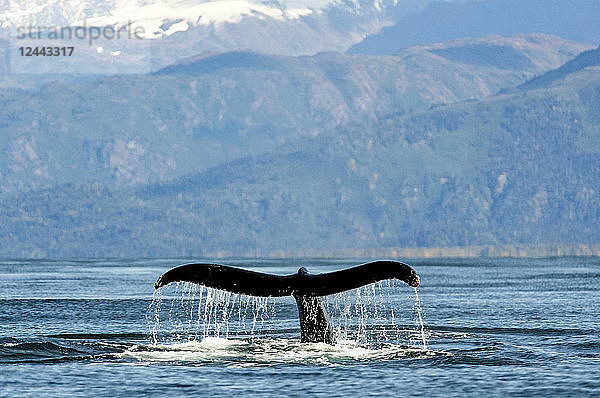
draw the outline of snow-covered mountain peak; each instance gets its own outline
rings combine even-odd
[[[129,24],[143,28],[145,38],[155,38],[186,30],[192,26],[228,23],[238,23],[245,17],[251,16],[263,19],[269,18],[281,21],[288,19],[296,19],[302,16],[309,15],[314,11],[308,8],[295,8],[275,7],[243,0],[225,0],[205,2],[200,2],[192,0],[172,0],[142,3],[118,2],[108,15],[90,18],[77,22],[92,26],[123,26]]]
[[[8,36],[10,45],[14,49],[24,45],[20,40],[39,39],[40,34],[47,34],[47,39],[70,37],[72,30],[65,27],[89,27],[88,34],[78,46],[78,55],[89,49],[92,53],[86,62],[96,65],[99,57],[105,57],[109,54],[119,54],[108,58],[112,64],[117,59],[130,65],[140,65],[140,57],[151,60],[153,70],[189,57],[208,52],[226,52],[240,49],[272,54],[307,55],[327,51],[344,51],[367,35],[377,32],[384,26],[391,25],[402,15],[430,0],[0,0],[0,33]],[[129,40],[134,36],[152,40]],[[116,32],[128,32],[126,36],[113,34]],[[100,35],[98,39],[92,37],[92,33]]]
[[[309,15],[327,5],[328,1],[300,1],[280,2],[274,1],[264,2],[248,0],[136,0],[132,1],[120,0],[103,1],[99,0],[29,0],[23,1],[5,0],[0,2],[0,26],[6,29],[33,25],[37,26],[56,27],[78,25],[84,24],[88,26],[106,26],[130,24],[143,27],[150,38],[185,30],[190,26],[226,23],[236,23],[245,17],[269,18],[281,21],[290,20]],[[166,22],[170,22],[168,29],[161,28]]]

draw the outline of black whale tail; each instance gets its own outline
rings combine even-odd
[[[398,279],[415,288],[420,284],[419,276],[408,264],[392,261],[375,261],[339,271],[315,275],[309,274],[303,266],[296,274],[281,276],[251,271],[223,265],[199,263],[179,266],[168,271],[159,277],[155,285],[155,290],[172,282],[185,281],[240,294],[267,297],[293,296],[298,306],[300,321],[302,342],[322,342],[333,343],[334,338],[327,314],[320,297],[353,289],[369,284],[388,279]]]

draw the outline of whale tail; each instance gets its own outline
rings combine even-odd
[[[321,299],[322,296],[338,293],[387,279],[398,279],[415,288],[420,284],[419,276],[408,264],[392,261],[375,261],[339,271],[312,275],[303,266],[295,274],[282,276],[256,272],[224,265],[202,263],[188,264],[176,267],[166,272],[159,277],[155,285],[157,289],[170,283],[183,281],[240,294],[255,296],[270,297],[293,296],[297,303],[300,321],[302,342],[320,342],[333,343],[334,339],[327,313]]]

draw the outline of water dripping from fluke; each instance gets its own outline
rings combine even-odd
[[[151,344],[197,342],[211,338],[239,339],[270,338],[292,334],[298,323],[298,311],[300,316],[301,342],[309,342],[334,344],[338,341],[355,340],[357,346],[369,343],[388,343],[395,337],[398,344],[408,330],[400,328],[401,318],[398,309],[399,295],[391,293],[394,287],[393,280],[397,279],[415,288],[415,301],[423,349],[428,348],[421,312],[421,305],[416,288],[420,279],[409,265],[392,261],[376,261],[340,271],[317,275],[309,274],[303,266],[297,273],[287,276],[270,275],[216,264],[190,264],[174,268],[161,276],[156,283],[155,290],[176,281],[174,292],[165,291],[165,296],[171,296],[171,303],[166,320],[163,315],[168,311],[162,304],[163,297],[155,292],[147,316]],[[297,309],[292,311],[293,303],[271,298],[289,296],[296,298]],[[411,305],[401,305],[407,309]]]
[[[415,309],[418,321],[420,328],[420,334],[423,347],[424,350],[427,350],[427,342],[426,333],[423,321],[422,312],[422,308],[420,299],[418,293],[418,289],[417,287],[413,287],[415,294]]]
[[[148,306],[146,314],[146,319],[147,329],[149,337],[151,344],[156,345],[158,342],[158,335],[160,327],[160,315],[162,300],[162,291],[158,290],[154,290],[153,297],[151,302]]]
[[[150,343],[156,345],[167,343],[180,344],[184,343],[197,342],[212,338],[237,339],[242,338],[251,339],[261,332],[265,324],[274,312],[271,308],[271,301],[265,297],[246,296],[185,282],[175,285],[174,289],[162,290],[162,294],[155,293],[152,300],[147,309],[146,320]],[[164,305],[162,301],[170,301],[170,304]]]

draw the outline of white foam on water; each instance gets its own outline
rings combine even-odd
[[[426,358],[436,353],[421,349],[393,344],[389,344],[373,347],[357,345],[355,341],[341,341],[334,345],[322,343],[302,343],[298,340],[284,339],[272,339],[240,340],[208,337],[200,341],[195,341],[183,343],[148,345],[137,345],[119,355],[125,359],[134,359],[141,362],[182,362],[224,364],[233,367],[267,366],[279,364],[307,364],[333,366],[364,361],[372,361],[393,360],[407,358]]]

